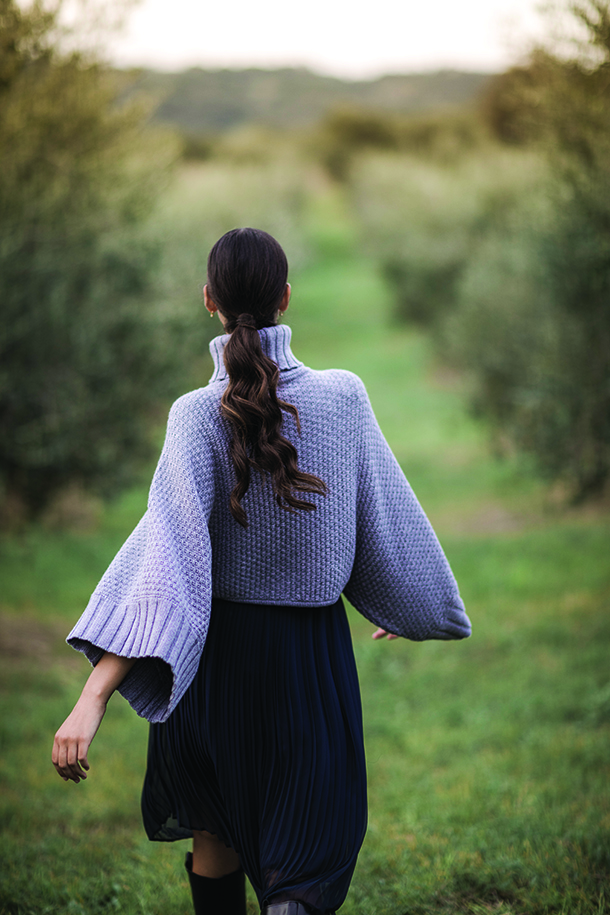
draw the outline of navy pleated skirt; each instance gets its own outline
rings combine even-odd
[[[149,839],[170,841],[190,837],[192,830],[207,830],[236,851],[261,904],[297,899],[322,912],[332,912],[344,902],[366,828],[367,801],[360,693],[349,628],[342,601],[324,608],[301,608],[236,603],[214,599],[209,632],[199,669],[194,681],[167,722],[150,726],[148,762],[142,797],[143,820]]]

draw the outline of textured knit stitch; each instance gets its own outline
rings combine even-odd
[[[228,380],[222,356],[227,334],[209,344],[216,368],[208,385],[181,397],[171,408],[164,447],[151,486],[147,512],[111,564],[67,640],[96,664],[104,651],[139,659],[119,688],[138,713],[152,721],[165,721],[195,676],[208,628],[212,596],[241,602],[301,606],[329,606],[343,594],[372,623],[408,639],[458,639],[470,636],[470,626],[452,572],[434,532],[379,428],[362,381],[351,372],[340,370],[314,371],[297,360],[290,349],[290,329],[283,325],[259,330],[262,348],[280,367],[279,397],[297,407],[302,425],[299,435],[293,417],[285,413],[283,432],[297,447],[300,468],[325,480],[329,494],[306,496],[316,504],[316,512],[287,512],[276,506],[269,481],[256,474],[242,503],[248,515],[248,529],[242,529],[229,512],[229,496],[236,480],[229,452],[230,428],[220,412],[220,400]]]

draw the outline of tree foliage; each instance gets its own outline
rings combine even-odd
[[[599,493],[610,477],[610,3],[606,0],[576,0],[562,9],[580,29],[581,38],[536,49],[525,62],[494,79],[481,103],[481,113],[494,143],[449,159],[418,151],[366,154],[351,172],[352,193],[365,228],[365,243],[394,288],[398,316],[433,328],[446,350],[471,373],[476,410],[488,418],[499,433],[497,440],[531,454],[541,472],[564,483],[576,499]]]
[[[146,417],[161,392],[167,393],[167,372],[173,360],[168,330],[148,303],[156,253],[142,228],[171,158],[170,148],[143,129],[146,112],[134,105],[120,107],[116,103],[116,87],[106,70],[83,53],[61,53],[56,13],[36,2],[26,8],[12,0],[0,0],[0,300],[3,306],[0,333],[0,471],[5,499],[17,499],[35,515],[60,488],[73,481],[110,490],[125,481],[147,449]]]
[[[510,223],[497,224],[487,243],[495,249],[496,273],[480,252],[474,259],[463,289],[462,330],[453,321],[453,329],[478,379],[478,403],[520,446],[535,455],[541,468],[552,477],[565,479],[579,498],[600,491],[610,475],[610,4],[605,0],[578,0],[567,7],[587,35],[574,57],[541,49],[533,53],[529,65],[513,69],[498,79],[486,99],[486,111],[499,138],[509,143],[535,145],[545,153],[551,171],[537,194],[546,218],[532,218],[532,201],[517,200]],[[509,253],[527,245],[530,254],[506,273]],[[479,330],[491,314],[495,315],[494,333],[488,338]],[[511,302],[510,280],[522,290],[521,304]]]
[[[363,154],[373,151],[388,151],[404,153],[442,163],[458,160],[478,149],[487,139],[475,109],[451,110],[404,115],[393,112],[355,107],[342,107],[329,112],[322,121],[313,144],[322,163],[332,178],[343,183],[352,179],[354,167]]]

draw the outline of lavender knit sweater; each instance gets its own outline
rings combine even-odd
[[[297,360],[290,350],[291,330],[285,325],[259,331],[263,350],[280,366],[280,397],[298,407],[301,423],[300,436],[291,416],[285,414],[284,433],[297,445],[300,468],[321,477],[329,487],[327,497],[312,495],[317,511],[290,513],[278,509],[267,484],[255,474],[243,502],[250,525],[244,531],[229,513],[229,495],[235,481],[228,450],[229,430],[218,405],[227,381],[222,355],[227,336],[218,337],[209,344],[216,368],[209,384],[178,399],[170,411],[165,443],[151,486],[147,512],[112,562],[67,641],[96,664],[104,651],[138,659],[119,689],[138,713],[155,723],[167,719],[195,676],[206,637],[212,597],[244,602],[300,606],[323,606],[333,604],[342,593],[372,623],[412,640],[465,638],[470,634],[470,625],[453,576],[437,538],[381,432],[360,378],[345,370],[314,371]]]

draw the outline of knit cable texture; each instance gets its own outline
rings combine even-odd
[[[151,486],[147,512],[108,568],[67,641],[96,664],[104,651],[139,659],[119,688],[138,713],[153,722],[166,720],[192,681],[202,653],[209,622],[212,597],[252,603],[300,606],[331,606],[342,593],[371,623],[411,640],[464,638],[470,635],[470,624],[447,560],[429,522],[379,428],[361,379],[345,370],[312,371],[293,356],[290,346],[290,329],[284,325],[259,330],[263,350],[280,368],[279,396],[299,409],[301,434],[291,416],[285,413],[283,432],[297,447],[300,469],[321,477],[328,486],[328,495],[308,495],[317,511],[288,513],[276,505],[269,480],[255,473],[243,503],[250,524],[244,530],[229,513],[229,496],[236,480],[228,449],[231,431],[220,412],[220,399],[228,381],[221,353],[229,336],[220,336],[209,344],[216,368],[209,384],[178,399],[170,411],[165,443]]]

